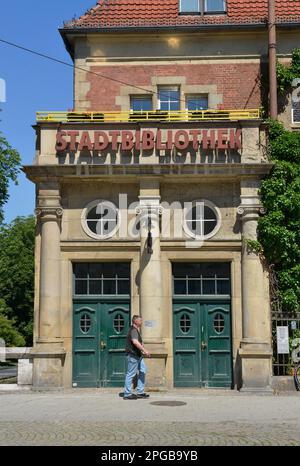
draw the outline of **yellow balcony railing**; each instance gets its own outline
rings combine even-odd
[[[180,111],[143,111],[133,112],[129,111],[125,112],[115,111],[109,112],[105,111],[85,112],[61,112],[57,111],[53,112],[41,111],[36,114],[37,122],[56,122],[67,123],[72,122],[83,123],[87,122],[104,123],[130,122],[161,121],[169,122],[192,121],[199,121],[224,120],[222,121],[260,119],[260,109],[226,110],[214,110]]]

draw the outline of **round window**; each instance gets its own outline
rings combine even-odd
[[[119,211],[116,206],[112,203],[108,201],[104,200],[98,200],[92,202],[83,210],[82,217],[82,225],[85,232],[90,236],[96,239],[106,239],[111,237],[115,235],[119,228],[120,218]]]
[[[209,201],[205,200],[199,201],[194,201],[189,208],[185,209],[184,222],[184,229],[187,234],[192,237],[199,240],[207,239],[215,235],[218,231],[221,225],[221,217],[219,209],[215,206]]]
[[[80,320],[80,329],[82,333],[86,334],[90,331],[92,322],[90,316],[87,314],[83,314]]]
[[[120,334],[124,330],[125,324],[125,320],[121,314],[118,314],[114,319],[114,329],[116,333]]]
[[[183,333],[186,334],[190,331],[191,327],[191,321],[190,317],[186,314],[183,314],[180,319],[180,328]]]
[[[225,322],[224,318],[222,314],[219,313],[215,315],[214,322],[214,328],[216,332],[216,333],[221,334],[224,330],[225,326]]]

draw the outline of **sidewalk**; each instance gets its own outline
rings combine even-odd
[[[151,393],[151,397],[147,400],[124,401],[119,395],[120,389],[76,389],[65,392],[43,393],[26,392],[0,395],[0,445],[137,445],[153,446],[224,445],[300,445],[300,397],[297,392],[290,394],[257,396],[228,390],[213,390],[177,389],[162,393]],[[164,406],[151,403],[168,402]]]

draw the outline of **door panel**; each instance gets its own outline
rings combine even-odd
[[[174,304],[174,358],[174,372],[175,386],[198,386],[199,382],[199,368],[198,321],[197,304],[193,303],[188,305],[182,304]]]
[[[129,303],[123,303],[121,304],[108,304],[106,310],[107,314],[107,351],[105,365],[105,376],[102,377],[104,381],[107,376],[107,386],[122,386],[124,382],[126,370],[126,364],[125,351],[126,339],[129,327]]]
[[[174,335],[174,385],[177,386],[231,387],[232,383],[231,327],[230,314],[230,303],[211,302],[209,303],[195,300],[181,303],[174,303],[173,327]]]
[[[97,344],[98,338],[97,313],[97,305],[93,304],[74,304],[74,311],[73,336],[74,357],[73,360],[73,383],[83,387],[92,387],[97,386],[98,370],[98,360],[97,356],[98,352]]]
[[[80,387],[88,387],[123,386],[124,382],[126,369],[125,362],[125,348],[126,338],[129,326],[129,318],[130,310],[129,300],[126,302],[100,302],[89,304],[74,303],[74,309],[73,350],[74,354],[73,365],[73,383]]]
[[[216,303],[212,304],[206,305],[208,342],[208,375],[207,380],[208,386],[217,387],[230,387],[232,383],[231,338],[231,329],[230,308],[229,304],[221,304]]]

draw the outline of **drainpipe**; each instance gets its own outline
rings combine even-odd
[[[268,21],[269,43],[269,81],[270,97],[269,110],[271,118],[277,120],[278,116],[277,90],[276,60],[276,50],[277,46],[276,41],[276,27],[275,0],[268,0],[269,7],[268,10]]]

